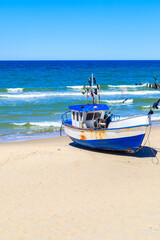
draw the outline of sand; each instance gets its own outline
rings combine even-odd
[[[80,148],[67,137],[56,138],[30,141],[19,143],[14,143],[0,144],[0,240],[47,240],[51,239],[60,240],[123,240],[127,239],[146,240],[160,239],[160,164],[156,164],[156,160],[148,145],[136,154],[115,153],[102,151],[92,151],[86,148]],[[151,130],[150,142],[153,149],[160,147],[160,128],[156,127]],[[155,153],[160,159],[160,152]]]

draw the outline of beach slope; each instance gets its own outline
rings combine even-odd
[[[135,154],[117,153],[101,151],[93,151],[86,148],[82,148],[74,143],[67,137],[28,141],[20,143],[8,143],[0,144],[1,151],[0,158],[0,239],[7,240],[44,240],[48,239],[63,240],[107,240],[132,240],[147,240],[160,239],[160,165],[154,156],[155,153],[160,159],[160,154],[157,148],[160,148],[160,127],[154,127],[151,132],[150,143],[153,149],[151,151],[148,145]]]

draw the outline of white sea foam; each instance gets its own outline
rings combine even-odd
[[[43,128],[48,127],[57,127],[57,128],[61,126],[61,122],[48,121],[44,121],[42,122],[29,122],[17,123],[13,123],[13,125],[19,126],[23,126],[28,125],[32,126],[45,127]]]
[[[151,117],[152,121],[156,121],[160,120],[160,114],[155,114],[151,115]]]
[[[147,109],[148,109],[152,108],[152,105],[145,105],[147,106],[142,106],[142,108]]]
[[[141,85],[108,85],[109,88],[141,88],[147,86],[147,83],[145,83]]]
[[[59,93],[58,92],[52,93],[37,93],[39,92],[35,93],[21,94],[1,94],[0,97],[3,98],[42,98],[56,96],[71,96],[69,95],[76,96],[80,96],[83,94],[79,93],[71,93],[67,92]]]
[[[42,127],[60,127],[61,126],[61,122],[55,122],[51,121],[53,122],[45,121],[43,122],[30,122],[30,125]]]
[[[67,86],[67,88],[72,89],[83,89],[84,85],[82,86]],[[85,86],[85,88],[90,88],[90,86]],[[93,88],[96,88],[96,86],[93,86]]]
[[[160,114],[156,113],[157,114],[153,113],[155,114],[151,115],[151,120],[154,121],[159,121],[160,119]],[[120,117],[120,120],[123,120],[129,117],[133,116],[135,115],[129,115],[131,116],[126,117],[128,116],[124,117]],[[137,114],[136,116],[138,116]]]
[[[123,102],[123,100],[103,100],[103,102],[106,102],[110,104],[118,104]],[[133,103],[133,99],[129,99],[123,104],[129,104]]]
[[[72,89],[82,89],[84,87],[82,86],[67,86],[67,88]]]
[[[46,92],[42,93],[38,92],[29,92],[31,93],[10,94],[0,94],[0,98],[34,98],[39,98],[52,97],[57,96],[61,97],[70,96],[82,96],[82,93],[80,92]],[[122,94],[125,95],[160,95],[160,93],[159,91],[145,90],[147,91],[126,91]],[[101,95],[109,96],[120,95],[121,93],[121,91],[103,91],[105,90],[101,91]]]
[[[109,88],[140,88],[148,86],[147,85],[147,83],[145,83],[141,85],[108,85]],[[72,89],[82,89],[83,88],[82,84],[81,86],[67,86],[67,88]],[[96,86],[93,86],[93,88],[96,88]],[[103,88],[103,85],[100,86]],[[89,86],[84,86],[87,87],[91,87]]]
[[[146,106],[142,106],[142,108],[147,109],[151,109],[152,107],[152,105],[144,105]],[[160,108],[156,109],[153,109],[154,112],[159,111],[160,111]]]
[[[158,91],[126,91],[122,94],[125,95],[160,95],[160,92]],[[119,95],[122,93],[119,91],[101,91],[101,95]]]
[[[23,88],[7,88],[7,92],[10,93],[12,93],[23,92]]]

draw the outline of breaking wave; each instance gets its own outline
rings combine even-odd
[[[11,125],[18,127],[22,127],[20,126],[26,127],[30,127],[34,126],[47,128],[48,127],[59,128],[61,126],[61,122],[45,121],[41,122],[32,122],[16,123],[11,123]]]
[[[142,109],[151,109],[152,107],[152,105],[148,105],[144,106],[141,106]]]
[[[23,92],[23,88],[8,88],[6,89],[8,93],[14,93]]]
[[[108,85],[109,88],[142,88],[147,86],[147,83],[143,83],[145,84],[137,85]]]
[[[147,83],[144,83],[140,85],[101,85],[101,89],[116,88],[123,88],[121,89],[126,88],[142,88],[147,87]],[[78,86],[67,86],[68,89],[82,89],[84,85],[79,85],[81,86],[76,85]],[[96,88],[96,86],[93,86],[93,88]],[[84,86],[87,87],[91,87],[89,86]]]
[[[67,88],[72,89],[82,89],[84,87],[82,86],[67,86]],[[87,86],[86,85],[86,87],[87,87]]]
[[[56,96],[71,96],[69,95],[76,96],[80,96],[83,94],[79,93],[75,93],[63,92],[59,93],[57,92],[53,93],[55,92],[51,93],[53,92],[47,93],[48,92],[44,93],[34,92],[36,93],[31,92],[33,93],[23,94],[2,94],[1,93],[0,98],[42,98]]]
[[[41,88],[43,87],[39,88],[40,87],[36,88],[22,88],[18,87],[20,88],[4,88],[0,89],[0,93],[14,93],[12,94],[17,93],[32,92],[39,92],[43,93],[41,92],[45,92],[49,91],[47,92],[55,91],[56,89],[52,87],[45,87]]]
[[[15,123],[17,122],[11,123],[12,122],[8,123],[2,123],[0,124],[0,128],[8,127],[11,128],[29,129],[33,130],[36,129],[45,129],[49,128],[53,130],[59,129],[61,126],[61,122],[59,121],[55,122],[57,121],[41,121],[37,122],[25,122]]]
[[[160,114],[153,114],[151,117],[152,121],[159,121],[160,119]]]
[[[158,91],[126,91],[122,94],[125,95],[158,95],[159,94],[160,96],[160,92]],[[102,90],[101,95],[119,95],[122,93],[119,91],[109,91],[111,92],[107,91],[103,91]]]
[[[123,100],[104,100],[102,101],[110,104],[119,104],[123,102]],[[129,104],[133,103],[133,99],[129,99],[123,104]]]
[[[67,88],[72,89],[83,89],[84,85],[82,86],[67,86]],[[86,88],[90,88],[90,86],[87,86],[85,85]],[[96,88],[96,86],[93,86],[93,88]]]
[[[62,97],[69,96],[82,96],[82,93],[80,92],[42,92],[34,92],[22,93],[16,94],[12,92],[13,93],[7,94],[0,94],[0,98],[18,98],[40,98],[51,97],[58,96]],[[160,93],[159,91],[147,90],[149,91],[145,90],[147,91],[126,91],[122,94],[125,95],[160,95]],[[120,95],[121,93],[121,91],[101,91],[101,95],[108,96]]]
[[[152,107],[152,105],[147,105],[145,106],[141,106],[138,108],[143,109],[151,109]],[[159,109],[155,109],[152,111],[160,111],[160,107]]]

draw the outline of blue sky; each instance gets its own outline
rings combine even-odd
[[[58,0],[27,0],[18,1],[14,0],[0,0],[0,59],[3,60],[129,60],[145,60],[149,59],[154,60],[160,59],[160,0],[134,0],[130,1],[116,0]]]

